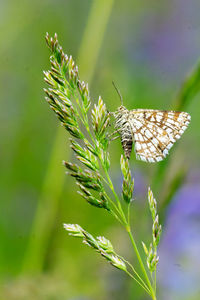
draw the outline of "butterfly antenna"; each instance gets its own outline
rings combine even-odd
[[[116,86],[113,80],[112,83],[116,91],[119,96],[121,101],[121,105],[123,106],[123,99],[119,90]]]

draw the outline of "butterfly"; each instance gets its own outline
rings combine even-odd
[[[133,142],[135,145],[136,158],[143,161],[152,163],[162,161],[167,156],[168,152],[175,142],[179,139],[190,123],[191,117],[187,112],[167,111],[148,109],[134,109],[129,111],[122,104],[114,114],[116,120],[115,127],[120,135],[122,144],[126,158],[130,158],[131,150],[132,152]]]

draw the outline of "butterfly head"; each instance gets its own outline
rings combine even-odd
[[[124,107],[126,106],[121,105],[121,107],[120,105],[115,113],[114,114],[114,118],[115,116],[116,120],[120,120],[124,118],[125,117],[126,119],[126,117],[129,113],[129,111]]]
[[[128,111],[125,106],[122,105],[118,107],[117,112],[121,113],[120,112],[122,113]]]

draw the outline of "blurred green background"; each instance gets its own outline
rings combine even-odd
[[[122,94],[125,106],[129,109],[137,108],[172,109],[178,105],[179,89],[186,75],[198,62],[200,55],[200,0],[147,1],[81,0],[56,0],[28,1],[0,0],[0,65],[1,117],[0,162],[1,166],[0,181],[1,200],[0,205],[0,299],[7,300],[43,299],[47,300],[136,299],[143,300],[149,298],[126,275],[108,265],[95,252],[81,244],[79,240],[70,238],[63,229],[62,223],[77,223],[94,235],[104,235],[111,240],[118,252],[134,261],[130,244],[126,235],[112,217],[84,202],[76,192],[75,181],[66,174],[61,160],[70,160],[72,156],[68,143],[68,136],[44,100],[43,70],[49,70],[49,54],[44,38],[47,31],[52,35],[56,32],[65,52],[72,55],[79,67],[82,80],[90,83],[89,87],[94,103],[100,94],[110,111],[115,111],[121,103],[111,83],[114,79]],[[135,194],[132,209],[132,221],[135,234],[140,248],[140,240],[150,241],[151,221],[146,198],[147,188],[150,184],[159,203],[159,209],[164,230],[160,247],[160,262],[158,275],[159,299],[170,300],[189,299],[194,300],[199,299],[200,262],[199,258],[200,248],[199,232],[200,228],[200,118],[200,96],[197,92],[182,108],[191,114],[192,122],[187,130],[171,151],[169,159],[158,164],[148,164],[137,161],[132,153],[131,165],[135,180]],[[120,141],[116,139],[111,146],[111,175],[116,186],[121,186],[119,159],[122,152]]]

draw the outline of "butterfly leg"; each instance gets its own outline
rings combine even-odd
[[[114,137],[111,136],[113,136],[118,133],[119,133],[117,129],[116,131],[115,131],[109,135],[107,137],[108,140],[111,141],[112,141],[120,137],[119,135],[118,135]]]
[[[112,138],[108,141],[113,141],[119,138],[121,136],[116,136]]]

